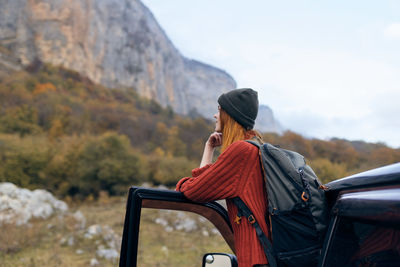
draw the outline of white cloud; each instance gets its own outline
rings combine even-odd
[[[313,49],[303,49],[284,45],[275,46],[258,44],[245,45],[235,53],[236,60],[245,63],[235,67],[233,73],[240,86],[252,86],[259,90],[260,102],[270,106],[279,120],[284,126],[308,136],[322,138],[335,137],[343,137],[351,139],[361,139],[372,142],[383,141],[392,146],[399,147],[400,143],[398,136],[399,126],[397,116],[400,112],[398,101],[400,97],[400,68],[379,60],[368,59],[368,57],[360,57],[344,52]]]
[[[282,125],[307,136],[320,138],[341,137],[352,140],[361,139],[372,142],[383,141],[394,147],[400,147],[399,131],[400,127],[400,106],[398,102],[400,94],[400,55],[396,39],[400,41],[400,21],[393,21],[383,25],[388,18],[397,16],[400,6],[388,8],[388,5],[354,1],[352,5],[356,6],[362,3],[374,10],[370,13],[361,8],[344,16],[341,4],[331,4],[310,7],[293,1],[290,8],[268,1],[258,1],[253,7],[236,0],[229,2],[229,12],[226,12],[227,1],[204,0],[197,4],[182,0],[169,1],[157,0],[142,0],[149,5],[159,6],[155,15],[164,15],[160,25],[167,28],[170,37],[183,54],[223,69],[233,76],[239,87],[252,87],[259,91],[260,103],[269,105]],[[207,21],[196,15],[208,13]],[[337,23],[337,17],[344,19]],[[243,14],[251,15],[243,18]]]
[[[391,24],[385,28],[384,33],[385,36],[391,39],[399,39],[400,41],[400,23],[394,23],[392,24]]]

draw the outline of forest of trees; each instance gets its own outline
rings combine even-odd
[[[213,121],[194,116],[182,116],[174,113],[170,107],[164,108],[154,101],[142,98],[131,88],[110,89],[94,84],[89,80],[72,71],[44,64],[36,63],[24,71],[16,72],[11,75],[0,77],[0,182],[8,181],[27,188],[45,188],[61,197],[72,197],[76,198],[97,197],[100,191],[105,191],[112,195],[125,194],[130,185],[146,182],[173,186],[181,177],[190,175],[192,169],[198,166],[205,142],[214,127]],[[307,139],[298,134],[288,131],[282,135],[263,133],[264,141],[302,153],[324,183],[361,171],[400,161],[400,149],[389,148],[384,143],[373,144],[360,141]]]

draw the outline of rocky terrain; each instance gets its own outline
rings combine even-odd
[[[0,226],[2,230],[0,234],[0,266],[114,266],[118,264],[122,235],[126,199],[118,197],[111,198],[103,194],[98,200],[79,203],[72,203],[70,208],[66,202],[57,199],[50,192],[41,189],[31,190],[20,188],[11,183],[0,183]],[[164,263],[168,266],[182,266],[176,263],[190,262],[202,255],[214,247],[228,249],[226,244],[214,226],[204,218],[187,212],[161,210],[143,209],[141,217],[141,238],[139,250],[139,256],[142,266],[154,266],[154,256],[164,257],[169,255],[168,259],[157,259],[156,262]],[[187,249],[187,260],[181,261],[172,255],[176,253],[181,254]],[[196,249],[187,247],[196,240]],[[183,249],[180,244],[186,244]],[[147,187],[151,184],[142,184]],[[175,242],[170,241],[176,238]]]
[[[40,61],[74,70],[96,82],[110,88],[131,87],[141,95],[155,100],[164,106],[171,106],[178,114],[198,114],[210,119],[215,112],[217,96],[236,87],[236,83],[232,77],[223,70],[182,56],[169,39],[148,8],[137,0],[6,0],[0,2],[0,72],[18,70],[25,66]],[[272,118],[260,118],[261,122],[275,120]]]
[[[92,240],[96,248],[96,252],[90,262],[92,266],[99,265],[98,257],[115,263],[119,257],[119,251],[121,243],[121,236],[117,235],[110,226],[106,225],[95,224],[87,226],[85,217],[79,209],[73,213],[68,211],[68,205],[64,202],[55,198],[50,192],[42,189],[37,189],[32,191],[24,188],[19,188],[13,184],[7,182],[5,183],[0,183],[0,226],[8,225],[6,226],[14,225],[23,229],[32,227],[32,221],[39,220],[49,221],[50,218],[56,216],[56,221],[58,225],[63,225],[68,221],[72,222],[72,226],[58,241],[60,245],[72,247],[84,242],[83,240]],[[46,225],[48,229],[57,227],[51,223]],[[85,252],[79,248],[75,251],[77,255]]]
[[[27,224],[31,219],[36,218],[46,219],[56,213],[63,214],[67,213],[68,207],[66,203],[56,199],[52,194],[45,190],[38,189],[33,191],[15,186],[14,184],[5,182],[7,183],[0,183],[0,225],[6,223],[14,223],[17,225]]]

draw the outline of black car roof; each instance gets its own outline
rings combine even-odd
[[[400,184],[400,163],[393,164],[371,170],[357,174],[327,183],[326,185],[329,191],[340,191],[346,189],[350,189],[364,187],[382,186],[387,185]]]

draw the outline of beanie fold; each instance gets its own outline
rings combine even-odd
[[[258,93],[250,88],[244,88],[242,89],[237,89],[223,94],[218,98],[218,102],[222,109],[227,112],[230,116],[247,130],[254,128],[255,120],[257,116],[259,103],[258,102]]]

